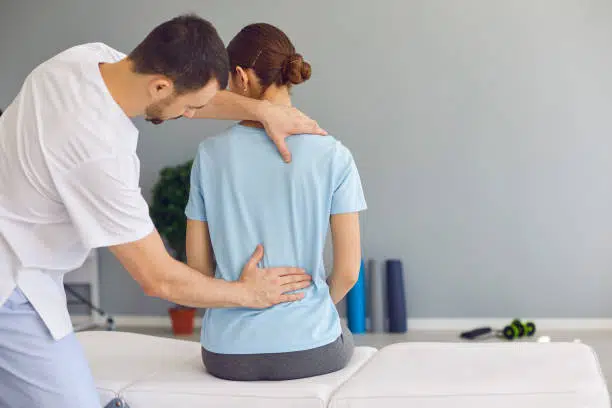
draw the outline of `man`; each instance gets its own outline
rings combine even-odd
[[[291,160],[283,138],[294,133],[325,133],[311,120],[297,111],[240,97],[219,90],[226,87],[229,67],[224,45],[212,25],[199,17],[190,15],[176,18],[157,26],[128,57],[101,43],[87,44],[71,48],[42,63],[28,75],[18,95],[0,118],[0,407],[85,408],[100,406],[87,363],[73,333],[62,282],[63,274],[80,266],[92,248],[108,247],[148,295],[195,307],[242,307],[261,308],[302,298],[296,291],[310,285],[309,276],[301,269],[289,267],[259,269],[257,265],[264,255],[260,245],[245,263],[239,282],[227,282],[210,278],[173,259],[167,252],[149,217],[148,207],[139,190],[139,163],[136,151],[138,131],[129,118],[141,116],[156,124],[181,117],[192,118],[248,119],[262,121],[286,161]]]

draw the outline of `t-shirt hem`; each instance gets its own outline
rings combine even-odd
[[[10,297],[14,290],[18,287],[16,283],[15,284],[11,277],[11,279],[10,283],[2,288],[0,288],[0,309]]]
[[[335,209],[331,211],[330,212],[331,215],[341,214],[350,213],[361,212],[367,210],[367,206],[362,206],[364,207],[347,208],[343,208]]]
[[[201,346],[207,351],[218,354],[244,355],[249,354],[271,354],[292,352],[305,351],[328,345],[334,342],[342,335],[341,328],[338,333],[334,333],[333,336],[314,343],[304,344],[281,349],[268,349],[238,350],[232,350],[222,347],[215,347],[208,344],[201,339],[200,342]]]
[[[155,227],[153,223],[150,223],[147,229],[136,233],[125,236],[115,237],[111,239],[101,239],[90,241],[86,241],[87,245],[91,248],[95,248],[106,247],[124,244],[132,242],[137,241],[145,237],[154,231]]]
[[[187,219],[196,221],[207,222],[207,218],[206,217],[196,216],[192,215],[194,214],[185,213]]]

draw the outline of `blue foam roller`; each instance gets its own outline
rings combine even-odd
[[[359,277],[356,283],[347,295],[347,313],[348,327],[351,332],[357,334],[366,332],[366,301],[365,278],[365,267],[364,262],[362,259],[360,268]]]
[[[396,333],[403,333],[407,331],[407,319],[405,295],[403,269],[402,264],[400,260],[386,260],[387,282],[387,295],[389,322],[389,332]]]

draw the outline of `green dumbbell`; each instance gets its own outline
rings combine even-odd
[[[512,325],[505,326],[502,332],[503,337],[507,339],[508,340],[513,340],[518,337],[519,331],[518,327],[515,325],[510,324]]]
[[[526,336],[530,337],[534,335],[536,330],[536,325],[532,322],[521,322],[520,319],[514,319],[510,324],[506,326],[501,330],[495,330],[490,327],[482,327],[461,333],[461,337],[467,339],[472,340],[481,336],[493,334],[496,338],[503,338],[507,340],[514,340]]]
[[[526,332],[525,326],[523,324],[519,319],[514,319],[511,324],[511,326],[515,326],[517,329],[518,333],[517,337],[519,337],[519,338],[524,336]]]
[[[517,335],[513,338],[528,336],[526,337],[530,337],[534,335],[536,331],[536,325],[532,322],[521,322],[520,319],[514,319],[510,325],[511,326],[516,328]]]
[[[525,334],[530,337],[534,335],[536,331],[536,327],[534,323],[532,322],[526,322],[524,326],[525,328]]]

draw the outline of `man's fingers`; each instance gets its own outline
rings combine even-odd
[[[302,282],[305,282],[307,285],[310,284],[312,278],[308,275],[285,275],[280,277],[279,277],[278,281],[281,285],[285,285]]]
[[[327,132],[319,126],[318,122],[302,114],[302,120],[295,125],[295,131],[298,133],[307,133],[321,135],[326,136]]]
[[[289,294],[281,295],[279,299],[279,303],[290,302],[296,301],[300,300],[304,298],[304,294],[303,293],[299,293],[297,294]]]
[[[280,139],[275,142],[275,143],[280,154],[284,161],[284,162],[288,163],[291,162],[291,154],[288,148],[284,139]]]
[[[310,286],[311,282],[304,281],[302,282],[287,284],[282,286],[283,290],[283,294],[290,292],[293,292],[299,290],[304,289]]]
[[[270,268],[270,270],[269,271],[274,273],[275,275],[280,277],[284,276],[295,275],[302,276],[310,280],[311,276],[307,274],[305,270],[303,268],[293,267],[276,267],[274,268]]]
[[[260,243],[256,248],[248,262],[246,263],[247,268],[253,268],[257,267],[257,265],[262,259],[264,254],[263,247]]]
[[[320,127],[316,121],[313,121],[313,125],[311,133],[314,134],[325,136],[328,134],[325,130]]]

